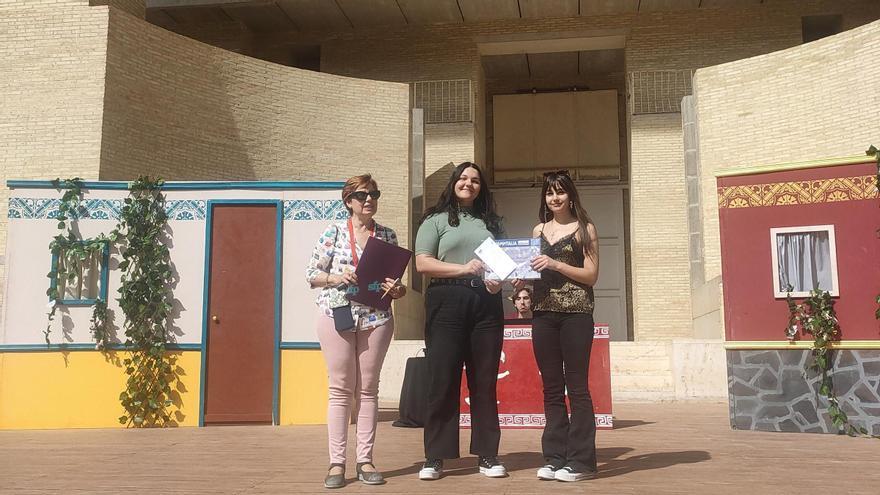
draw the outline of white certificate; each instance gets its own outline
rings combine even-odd
[[[510,239],[503,239],[495,241],[498,246],[517,264],[517,268],[507,278],[512,279],[530,280],[541,279],[541,274],[531,268],[531,263],[533,259],[541,254],[541,242],[539,238],[514,238]],[[484,278],[487,280],[501,280],[501,278],[490,270],[487,270]]]
[[[486,264],[491,271],[502,279],[506,279],[517,267],[517,263],[507,255],[501,247],[490,237],[475,249],[475,254],[479,257],[482,262]]]

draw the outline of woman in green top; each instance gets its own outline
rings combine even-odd
[[[429,399],[424,435],[426,461],[419,474],[420,479],[431,480],[440,478],[444,459],[459,458],[459,398],[462,364],[466,365],[472,420],[470,452],[479,456],[479,471],[489,477],[502,477],[508,474],[497,458],[500,436],[496,397],[496,383],[503,340],[503,307],[500,293],[501,283],[482,279],[484,268],[473,252],[486,238],[499,236],[502,230],[501,219],[495,212],[494,201],[477,165],[465,161],[455,168],[436,205],[426,211],[417,234],[415,254],[417,271],[434,279],[426,290],[426,324],[425,337],[430,374]]]

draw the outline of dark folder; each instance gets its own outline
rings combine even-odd
[[[411,251],[370,236],[359,260],[355,273],[358,279],[358,286],[349,288],[349,299],[384,311],[391,307],[391,296],[382,297],[384,292],[380,287],[386,278],[397,279],[402,277],[412,255]]]

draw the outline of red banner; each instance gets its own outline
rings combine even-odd
[[[497,384],[497,394],[500,428],[543,428],[545,424],[543,405],[543,387],[532,349],[531,324],[507,324],[504,329],[504,340]],[[589,387],[594,407],[597,428],[613,429],[610,372],[609,343],[609,326],[605,324],[596,324],[590,358]],[[460,425],[469,428],[471,421],[469,402],[469,395],[464,372],[461,387],[461,406]]]

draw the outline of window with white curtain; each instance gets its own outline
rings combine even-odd
[[[810,291],[817,288],[828,292],[833,296],[839,296],[835,235],[834,225],[819,225],[798,227],[770,228],[773,276],[775,298],[785,298],[788,292],[787,287],[791,287],[791,295],[795,297],[807,297]]]

